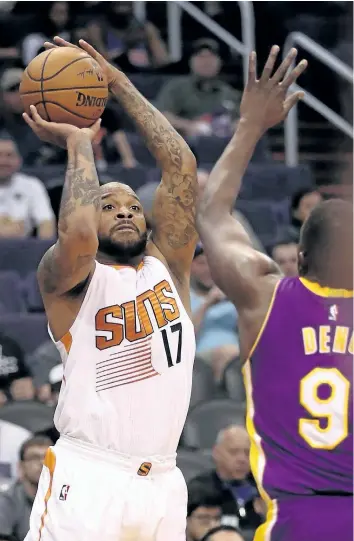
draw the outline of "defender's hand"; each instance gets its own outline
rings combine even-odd
[[[31,117],[25,113],[23,113],[23,117],[26,122],[32,129],[37,136],[43,141],[60,147],[66,149],[67,147],[67,140],[70,135],[81,132],[89,135],[92,142],[98,133],[100,128],[100,119],[97,121],[89,128],[80,129],[73,125],[62,123],[48,122],[41,118],[35,106],[31,105],[30,107],[31,113]]]
[[[256,125],[264,132],[284,120],[292,107],[304,96],[304,92],[295,92],[287,97],[287,93],[290,87],[307,67],[307,60],[302,60],[288,75],[287,72],[297,55],[297,49],[291,49],[288,54],[274,74],[272,74],[279,51],[279,47],[275,45],[272,48],[260,78],[261,79],[257,79],[257,71],[256,54],[254,51],[250,54],[248,81],[245,89],[243,95],[240,108],[240,119]]]
[[[98,63],[105,74],[108,82],[108,87],[111,88],[116,82],[118,74],[120,73],[118,69],[109,63],[102,55],[83,39],[79,39],[79,47],[55,35],[54,40],[54,44],[47,42],[44,43],[45,48],[48,49],[60,47],[73,47],[85,51]]]

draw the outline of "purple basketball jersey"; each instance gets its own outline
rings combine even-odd
[[[265,325],[244,369],[248,408],[247,426],[251,437],[251,466],[265,499],[286,499],[291,496],[349,494],[353,492],[352,387],[353,377],[353,301],[352,292],[325,288],[301,278],[293,277],[280,280],[275,292]]]

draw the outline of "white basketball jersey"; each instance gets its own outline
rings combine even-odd
[[[195,355],[195,338],[193,325],[178,295],[172,280],[165,266],[157,258],[146,256],[139,268],[101,265],[97,261],[94,273],[78,315],[69,332],[56,345],[61,355],[64,366],[64,376],[54,420],[56,428],[62,434],[108,449],[131,455],[171,455],[175,453],[185,421],[190,400],[193,364]]]

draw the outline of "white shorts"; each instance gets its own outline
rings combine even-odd
[[[67,437],[61,437],[54,447],[48,449],[30,519],[30,530],[24,541],[185,541],[187,502],[187,488],[181,471],[177,468],[174,457],[130,457],[111,451],[105,451]]]

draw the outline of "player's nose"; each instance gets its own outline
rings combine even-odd
[[[118,219],[131,219],[133,218],[133,214],[131,213],[129,209],[127,209],[121,208],[117,214],[116,217]]]

